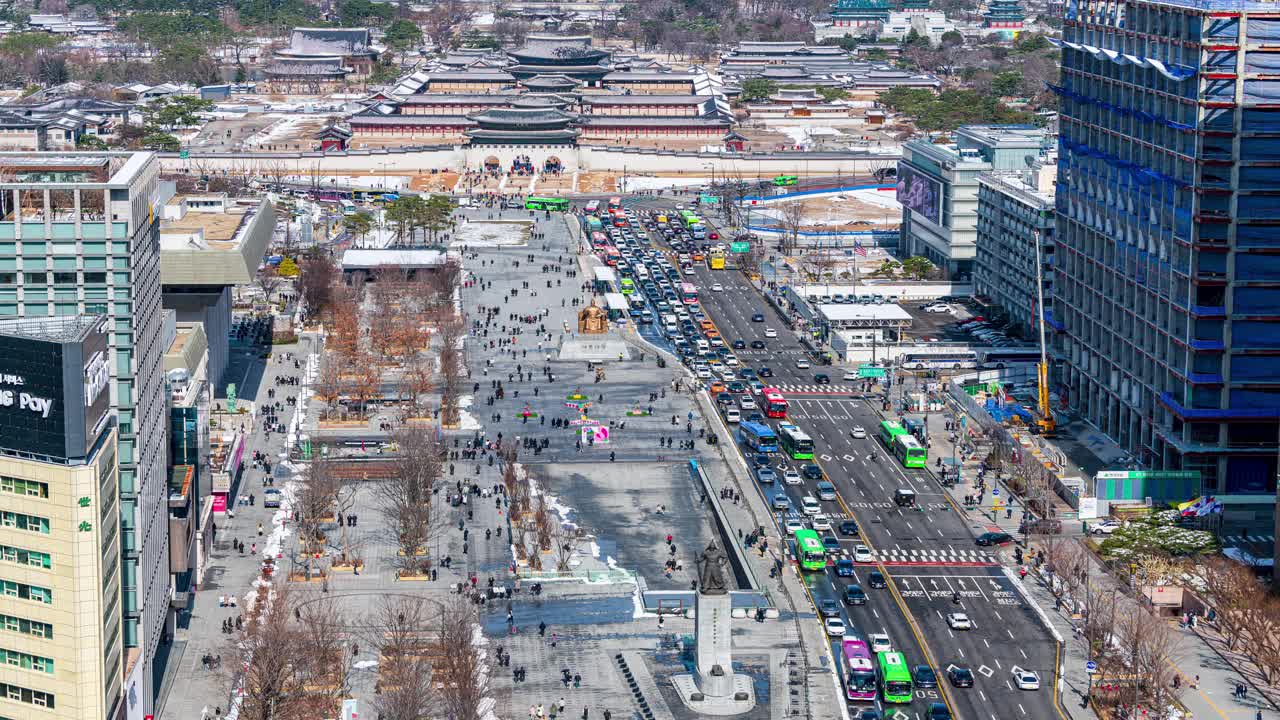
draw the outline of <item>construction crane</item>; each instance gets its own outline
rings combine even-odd
[[[1056,433],[1057,425],[1050,402],[1048,377],[1049,369],[1046,340],[1043,269],[1040,230],[1035,230],[1034,235],[1037,302],[1037,322],[1039,338],[1040,361],[1037,365],[1037,407],[1039,415],[1035,423],[1041,435],[1052,436]]]

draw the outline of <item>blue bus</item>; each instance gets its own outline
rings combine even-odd
[[[742,443],[753,451],[763,453],[777,452],[779,448],[777,435],[768,425],[751,422],[742,422],[739,426],[739,434]]]

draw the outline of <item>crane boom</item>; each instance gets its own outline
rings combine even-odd
[[[1043,271],[1040,230],[1036,230],[1034,234],[1037,301],[1037,322],[1039,341],[1040,361],[1037,365],[1037,400],[1039,417],[1037,423],[1042,435],[1053,435],[1056,430],[1056,421],[1050,404],[1048,379],[1049,369],[1046,340]]]

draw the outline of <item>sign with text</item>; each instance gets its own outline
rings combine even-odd
[[[608,444],[610,440],[609,427],[596,425],[594,426],[585,426],[581,428],[581,439],[584,444]]]
[[[734,241],[730,243],[730,252],[735,253],[745,253],[750,252],[750,241]]]
[[[886,368],[864,365],[863,365],[858,367],[858,377],[863,378],[883,378],[886,374]]]

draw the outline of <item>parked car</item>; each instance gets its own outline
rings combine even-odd
[[[1124,525],[1116,520],[1105,520],[1100,522],[1090,524],[1089,529],[1090,533],[1096,535],[1108,535],[1113,533]]]
[[[976,544],[980,546],[996,546],[1005,545],[1013,541],[1013,537],[1007,533],[999,532],[987,532],[978,536],[975,540]]]

